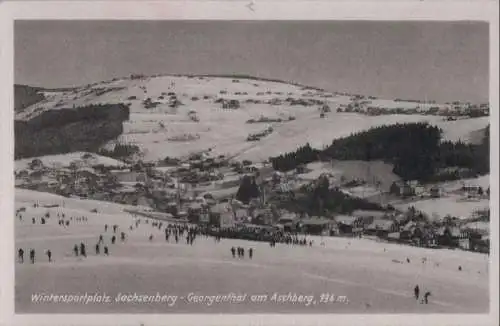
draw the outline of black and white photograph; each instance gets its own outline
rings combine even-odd
[[[388,314],[489,314],[491,285],[490,186],[490,129],[499,122],[490,118],[490,77],[490,26],[487,21],[245,20],[29,20],[13,21],[13,110],[14,240],[12,265],[15,269],[14,314]]]

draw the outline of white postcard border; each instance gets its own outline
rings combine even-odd
[[[324,325],[328,324],[351,325],[498,325],[498,230],[498,173],[498,124],[499,120],[498,75],[498,2],[364,2],[332,2],[298,1],[284,2],[259,0],[254,2],[253,11],[247,7],[248,1],[169,1],[165,2],[77,1],[3,2],[0,6],[0,76],[2,82],[0,90],[0,137],[1,141],[0,174],[0,210],[3,214],[0,218],[0,276],[0,325],[172,325]],[[79,19],[160,20],[164,19],[217,20],[435,20],[443,21],[472,20],[488,21],[490,25],[490,64],[491,148],[491,229],[492,241],[490,275],[490,314],[479,315],[467,314],[443,315],[439,314],[425,315],[362,315],[317,315],[313,314],[301,315],[203,315],[199,314],[185,315],[170,314],[162,315],[125,315],[121,314],[105,315],[14,315],[14,260],[13,191],[14,187],[13,168],[13,86],[14,82],[13,59],[13,21],[17,19]]]

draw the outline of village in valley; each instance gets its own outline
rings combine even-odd
[[[127,163],[93,153],[82,152],[49,156],[45,158],[25,159],[22,164],[16,162],[16,187],[55,194],[70,198],[90,199],[134,206],[133,214],[174,223],[188,223],[205,227],[216,233],[217,229],[230,228],[235,230],[233,236],[259,241],[270,241],[277,232],[284,233],[327,236],[360,237],[415,246],[434,248],[450,248],[489,253],[489,181],[486,177],[450,183],[423,185],[418,182],[392,181],[387,189],[382,189],[380,184],[370,184],[370,166],[350,179],[330,166],[335,164],[328,162],[304,165],[286,173],[275,171],[270,163],[237,162],[222,155],[213,157],[208,150],[182,159],[168,159],[153,163]],[[290,201],[305,188],[314,186],[323,178],[328,179],[330,186],[348,195],[365,199],[368,203],[379,204],[377,209],[355,209],[343,213],[328,212],[323,215],[311,216],[306,212],[294,212],[281,207],[280,200]],[[465,208],[459,216],[452,211],[440,215],[428,209],[417,209],[421,203],[438,206],[446,201],[454,201]],[[245,198],[241,190],[244,178],[256,185],[257,192]]]
[[[16,114],[15,207],[18,260],[16,291],[20,293],[45,292],[54,272],[58,278],[55,288],[77,292],[89,289],[106,289],[116,282],[135,292],[137,277],[147,277],[146,288],[184,293],[196,284],[201,300],[208,294],[227,292],[284,294],[286,304],[264,305],[253,302],[207,306],[175,304],[175,311],[253,312],[330,311],[322,305],[298,306],[294,298],[308,292],[326,289],[342,293],[340,311],[464,311],[482,311],[487,305],[487,258],[490,251],[489,106],[481,105],[388,100],[330,92],[293,83],[242,76],[131,76],[70,89],[46,90],[17,85],[18,103]],[[56,311],[55,306],[17,296],[18,311]],[[126,311],[128,305],[96,306],[77,305],[61,311],[91,312]],[[467,298],[448,289],[436,292],[444,284],[453,288],[461,286],[476,294]],[[34,271],[51,269],[41,284],[28,281]],[[114,280],[98,286],[87,275],[109,275]],[[140,311],[161,312],[166,307],[157,304],[137,306]],[[298,274],[284,271],[300,266],[301,283],[292,281]],[[381,301],[376,298],[382,293],[398,300]],[[253,282],[237,283],[241,275]],[[69,281],[77,274],[82,283]],[[28,252],[32,264],[23,263]],[[273,287],[261,280],[274,279]],[[423,308],[429,298],[433,308]],[[68,273],[64,267],[81,268]],[[212,282],[196,281],[207,276]],[[275,273],[280,273],[280,282],[276,282]],[[169,281],[175,274],[176,284]]]

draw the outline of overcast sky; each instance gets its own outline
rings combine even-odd
[[[484,102],[488,101],[488,47],[489,39],[487,23],[457,22],[279,22],[266,21],[252,22],[233,21],[217,22],[183,21],[134,22],[128,21],[17,21],[15,25],[15,83],[49,87],[59,87],[81,85],[137,73],[151,74],[166,73],[217,74],[240,73],[294,81],[335,91],[343,91],[390,98],[421,99],[432,99],[443,102],[453,100]]]

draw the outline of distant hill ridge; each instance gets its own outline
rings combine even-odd
[[[137,146],[144,161],[156,161],[168,157],[184,157],[201,151],[212,150],[214,154],[231,156],[241,160],[262,161],[286,152],[294,151],[308,142],[315,148],[321,148],[330,144],[333,140],[373,127],[398,123],[428,122],[445,130],[444,138],[455,140],[459,138],[469,142],[468,133],[484,128],[488,118],[448,121],[437,112],[455,110],[454,106],[427,102],[392,100],[333,92],[291,81],[240,74],[161,74],[153,75],[133,74],[128,76],[76,87],[56,88],[33,87],[25,85],[15,85],[16,105],[16,157],[29,157],[42,155],[66,153],[70,151],[93,151],[99,146],[119,144]],[[64,140],[59,130],[71,131],[68,139]],[[93,142],[85,142],[83,134],[91,137]],[[98,135],[103,135],[102,142],[96,143]],[[38,144],[34,147],[28,144],[32,141]],[[75,126],[80,123],[81,131]]]

